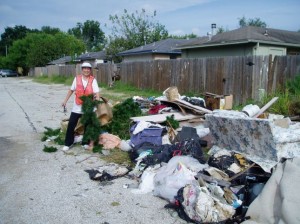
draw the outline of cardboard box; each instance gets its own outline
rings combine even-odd
[[[218,109],[222,109],[231,110],[233,106],[233,95],[219,95],[207,92],[206,94],[205,92],[205,98],[206,108],[212,110]]]

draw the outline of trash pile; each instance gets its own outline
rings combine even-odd
[[[272,178],[279,165],[283,176],[286,161],[293,164],[300,155],[300,124],[278,115],[267,115],[263,114],[277,99],[272,99],[265,107],[259,108],[255,105],[248,105],[241,111],[232,111],[232,96],[223,96],[207,93],[205,98],[180,96],[176,87],[170,87],[159,98],[144,98],[137,96],[132,98],[147,115],[143,116],[130,118],[132,122],[129,128],[130,139],[121,139],[117,136],[109,133],[101,134],[99,140],[104,149],[118,148],[129,153],[131,159],[135,165],[133,169],[121,174],[139,180],[138,186],[130,191],[134,194],[143,194],[150,193],[167,201],[166,208],[172,208],[176,210],[181,218],[187,221],[197,223],[240,223],[248,219],[259,221],[264,220],[276,220],[279,216],[276,209],[280,212],[281,206],[287,206],[283,203],[276,205],[265,214],[260,214],[259,209],[248,209],[258,196],[262,193],[264,188]],[[113,179],[102,168],[101,172],[93,171],[86,171],[94,181],[102,178],[106,180]],[[300,169],[299,161],[295,166],[295,170]],[[293,213],[296,219],[300,217],[297,213]],[[177,121],[179,126],[174,128]],[[176,122],[171,124],[170,119]],[[265,219],[260,218],[265,215]]]

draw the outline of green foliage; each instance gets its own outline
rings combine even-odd
[[[229,31],[229,30],[227,27],[226,29],[222,26],[218,27],[217,26],[216,34],[223,33]]]
[[[143,96],[147,97],[152,96],[160,96],[162,93],[159,91],[148,89],[139,89],[136,87],[132,85],[124,83],[120,81],[119,81],[117,82],[116,82],[113,88],[114,91],[120,92],[134,96],[135,95]]]
[[[102,149],[102,145],[98,144],[94,146],[92,151],[95,153],[101,153],[103,148]]]
[[[48,146],[44,145],[43,151],[46,152],[50,153],[55,152],[58,150],[57,148],[52,146]]]
[[[58,33],[62,32],[59,28],[55,28],[48,26],[42,26],[41,31],[42,32],[48,34],[54,35]]]
[[[168,116],[166,117],[166,121],[161,124],[172,128],[175,129],[179,128],[179,123],[178,121],[174,119],[174,114],[170,116]]]
[[[179,35],[169,35],[168,38],[179,39],[190,39],[195,38],[198,36],[196,34],[192,33],[191,34]]]
[[[284,90],[286,91],[276,91],[272,94],[270,94],[267,96],[263,98],[263,102],[261,106],[262,106],[268,103],[271,99],[275,97],[279,97],[277,101],[273,104],[272,105],[267,111],[274,114],[278,114],[285,115],[285,116],[289,115],[289,110],[291,97],[288,90]]]
[[[250,26],[263,27],[267,27],[267,24],[264,22],[259,18],[249,19],[248,20],[244,17],[246,16],[241,17],[243,18],[239,18],[239,26],[241,27]]]
[[[281,114],[287,116],[299,115],[300,113],[300,75],[297,75],[295,78],[290,80],[286,82],[286,88],[280,87],[272,94],[270,94],[264,98],[263,103],[263,105],[270,101],[273,97],[279,97],[279,98],[268,110],[269,112],[277,114]]]
[[[290,104],[289,110],[291,115],[296,115],[300,116],[300,97],[295,98],[297,97],[293,98]]]
[[[114,61],[118,62],[121,59],[117,57],[117,53],[130,49],[134,48],[157,41],[168,38],[168,32],[165,28],[165,26],[154,20],[156,14],[155,10],[152,15],[146,13],[145,9],[142,9],[140,13],[137,9],[134,13],[130,13],[124,8],[124,12],[121,16],[117,15],[110,15],[109,19],[112,23],[112,35],[109,36],[109,44],[107,48],[107,53],[112,56]]]
[[[129,98],[122,102],[122,103],[118,104],[113,107],[113,117],[112,121],[108,124],[104,126],[104,129],[108,131],[110,133],[118,136],[122,139],[129,139],[130,137],[130,133],[129,133],[131,121],[130,118],[133,117],[142,115],[142,112],[138,104],[134,102],[132,98]]]
[[[86,96],[84,96],[84,95],[79,98],[83,101],[82,108],[83,114],[81,118],[81,122],[85,128],[85,130],[82,141],[85,142],[94,141],[94,146],[98,145],[99,139],[99,135],[101,131],[101,127],[98,119],[96,113],[94,113],[94,108],[98,105],[100,101],[93,100],[93,94]]]
[[[24,71],[28,71],[32,67],[45,66],[47,63],[64,55],[73,55],[83,52],[85,48],[83,43],[77,39],[73,36],[62,33],[57,33],[54,35],[43,33],[29,33],[25,38],[15,41],[10,49],[8,56],[11,67],[17,68],[18,67],[23,67]]]
[[[0,48],[0,55],[5,56],[6,56],[6,53],[9,53],[11,47],[14,41],[24,38],[27,34],[28,33],[32,32],[31,30],[24,26],[16,26],[14,27],[6,27],[1,35]]]
[[[54,136],[58,136],[60,132],[60,128],[56,129],[54,129],[47,127],[43,127],[47,130],[46,131],[45,130],[43,134],[42,141],[44,141],[48,139],[48,138]]]
[[[69,29],[68,32],[69,34],[74,36],[78,39],[83,41],[88,51],[98,51],[103,49],[105,45],[106,41],[105,35],[101,28],[100,29],[100,24],[98,21],[88,20],[83,23],[77,23],[76,27]]]
[[[41,139],[41,141],[47,141],[45,140],[53,138],[53,141],[58,144],[61,145],[65,144],[64,143],[65,133],[61,132],[61,129],[60,128],[56,129],[54,129],[47,127],[43,127],[47,130],[46,131],[45,130]]]
[[[118,163],[116,164],[126,165],[130,167],[134,167],[135,164],[133,163],[132,162],[130,158],[129,153],[118,149],[112,149],[109,154],[102,158],[106,161],[109,162]]]
[[[294,79],[287,81],[287,88],[288,88],[290,93],[296,95],[300,96],[300,75],[297,75]]]

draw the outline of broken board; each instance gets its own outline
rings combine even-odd
[[[167,116],[172,117],[170,116],[174,115],[174,119],[178,121],[182,121],[191,119],[200,118],[200,116],[198,115],[189,114],[183,115],[185,114],[178,112],[174,112],[176,113],[168,113],[152,115],[147,116],[133,117],[129,118],[135,122],[140,121],[145,121],[159,123],[165,122]]]

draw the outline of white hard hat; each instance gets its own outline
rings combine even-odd
[[[87,67],[92,68],[91,64],[87,62],[84,62],[81,66],[82,68]]]

